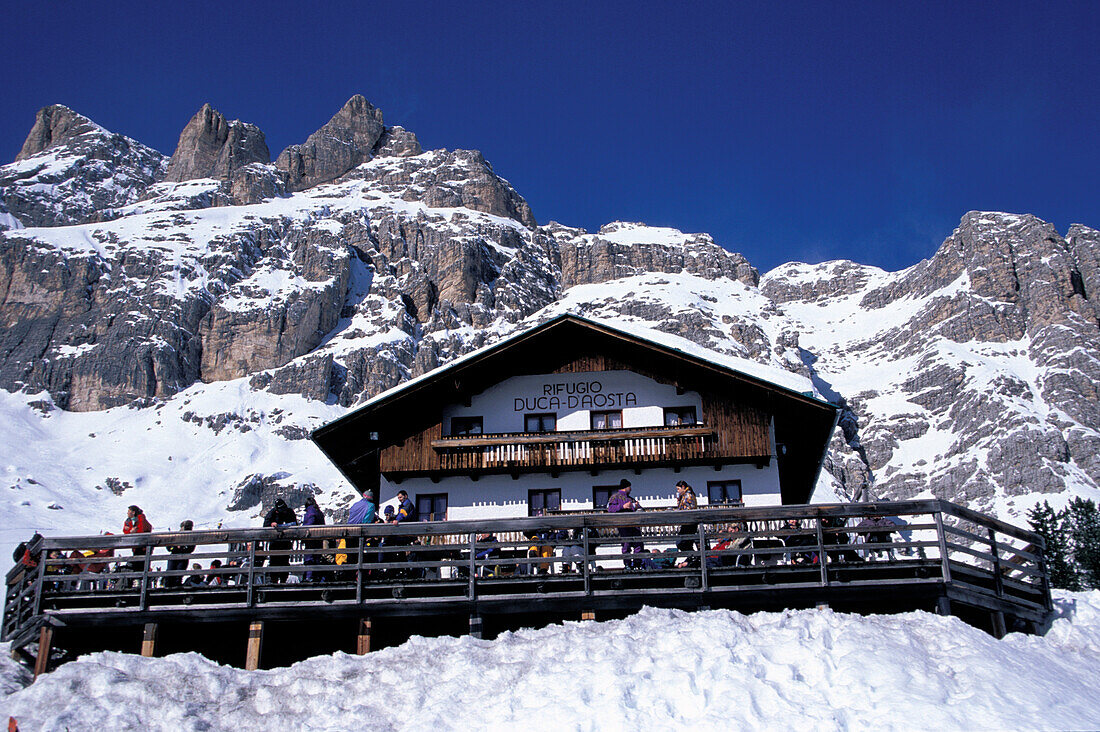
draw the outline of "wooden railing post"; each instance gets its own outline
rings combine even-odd
[[[946,533],[944,529],[943,514],[940,509],[934,512],[939,549],[941,556],[942,577],[945,584],[950,584],[951,580],[950,564],[946,539]]]
[[[996,537],[996,531],[992,528],[988,528],[988,533],[993,559],[993,567],[996,593],[998,597],[1003,597],[1004,593],[1003,580],[1001,565]],[[1003,615],[1001,621],[1003,626]]]
[[[705,592],[708,588],[708,570],[706,558],[706,537],[704,524],[701,521],[698,526],[697,538],[698,542],[699,563],[701,575],[701,589]]]
[[[152,546],[146,547],[142,568],[141,581],[139,592],[139,606],[142,611],[147,610],[147,597],[148,585],[150,580],[149,576],[152,556]]]
[[[827,558],[824,548],[825,545],[823,535],[822,518],[819,513],[814,519],[815,523],[816,536],[821,586],[828,586],[829,582],[827,570]]]
[[[470,532],[469,579],[469,584],[468,597],[471,602],[476,601],[476,574],[477,570],[476,553],[476,532]]]
[[[251,608],[254,604],[255,594],[254,590],[255,584],[254,580],[256,563],[256,540],[248,541],[248,554],[249,560],[248,567],[246,595],[246,605]]]
[[[584,593],[587,596],[591,595],[590,576],[590,563],[589,559],[590,553],[590,549],[589,534],[587,525],[582,525],[582,533],[584,560],[582,564]]]
[[[362,603],[362,597],[364,582],[364,575],[365,573],[363,564],[364,556],[364,547],[366,539],[360,527],[359,532],[357,554],[356,583],[356,603]]]

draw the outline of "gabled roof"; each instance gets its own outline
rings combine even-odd
[[[598,353],[689,390],[721,391],[734,388],[767,404],[776,421],[776,439],[802,455],[788,455],[787,481],[781,461],[781,481],[784,485],[784,503],[808,501],[838,414],[838,408],[813,396],[746,371],[750,368],[759,372],[767,368],[700,348],[694,353],[653,339],[654,333],[641,334],[567,313],[469,354],[374,397],[355,410],[313,431],[312,439],[355,485],[362,483],[363,459],[372,451],[401,441],[436,420],[445,405],[461,402],[510,377],[521,374],[549,373],[582,355]],[[781,372],[777,375],[789,384],[802,378]],[[788,481],[792,492],[788,501]]]

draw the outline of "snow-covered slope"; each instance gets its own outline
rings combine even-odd
[[[404,644],[360,656],[341,654],[314,658],[287,668],[253,672],[220,666],[194,653],[156,659],[116,653],[96,653],[65,665],[25,688],[27,672],[0,654],[0,692],[0,714],[16,717],[22,731],[69,729],[222,730],[467,729],[520,730],[678,730],[682,729],[795,730],[1016,730],[1096,729],[1100,724],[1100,701],[1094,683],[1100,672],[1100,592],[1055,594],[1057,618],[1044,637],[1012,634],[1000,641],[956,619],[921,612],[869,617],[810,610],[747,615],[721,610],[699,612],[647,609],[624,620],[575,622],[505,634],[494,640],[414,637]]]

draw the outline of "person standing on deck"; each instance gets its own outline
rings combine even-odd
[[[685,481],[681,480],[676,484],[677,498],[677,510],[696,510],[698,506],[697,497],[692,487]],[[696,537],[699,527],[698,523],[682,525],[679,530],[679,535],[686,537],[677,542],[677,552],[690,552],[696,549],[697,545]],[[682,557],[676,567],[699,567],[698,557]]]
[[[307,526],[317,526],[325,524],[325,517],[314,497],[311,495],[306,498],[302,525]],[[312,566],[321,564],[321,557],[312,552],[323,547],[323,539],[306,539],[303,546],[309,552],[303,556],[303,565]],[[326,576],[322,573],[314,574],[313,569],[305,571],[304,582],[324,581]]]
[[[264,526],[278,528],[297,525],[298,521],[295,513],[285,502],[282,498],[277,498],[271,510],[265,515]],[[285,551],[291,549],[291,542],[287,540],[274,540],[269,543],[268,549],[272,551]],[[272,567],[284,567],[289,565],[289,555],[272,555],[268,564]],[[272,583],[285,583],[287,572],[279,572],[268,575]]]
[[[629,555],[640,554],[643,550],[643,543],[635,540],[642,535],[640,529],[635,526],[625,526],[618,529],[619,535],[623,539],[622,550],[624,565],[627,569],[636,569],[641,568],[641,560]],[[631,482],[625,478],[620,481],[620,488],[608,501],[607,508],[608,512],[612,513],[637,511],[640,507],[639,503],[630,496],[631,488]]]
[[[186,555],[194,552],[195,548],[195,544],[182,544],[167,547],[167,551],[174,556],[167,561],[167,571],[171,572],[176,571],[182,571],[186,570],[188,564]],[[178,587],[182,585],[184,576],[169,576],[164,578],[164,587]],[[186,531],[188,532],[193,530],[193,522],[190,520],[184,520],[180,525],[180,532]],[[179,555],[184,555],[181,559]]]
[[[152,532],[152,526],[140,508],[136,505],[130,505],[127,511],[127,518],[124,523],[123,530],[123,534],[140,533],[148,533]],[[131,551],[135,557],[140,556],[144,556],[147,552],[147,547],[136,547]],[[129,566],[131,571],[138,572],[142,571],[143,567],[143,562],[134,561]]]

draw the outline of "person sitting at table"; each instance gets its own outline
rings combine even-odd
[[[802,533],[792,534],[783,537],[784,545],[789,548],[816,546],[817,542],[813,535]],[[788,561],[793,565],[812,564],[817,562],[817,553],[808,551],[788,552]],[[786,523],[787,531],[798,531],[802,528],[798,518],[789,518]]]

